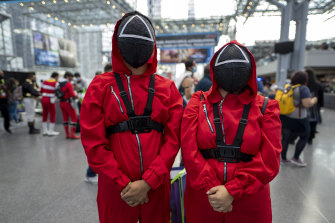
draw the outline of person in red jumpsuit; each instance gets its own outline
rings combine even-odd
[[[58,83],[59,74],[57,72],[53,72],[50,79],[44,81],[41,87],[40,93],[42,94],[41,102],[43,110],[42,128],[42,132],[43,136],[54,136],[59,135],[59,132],[55,132],[54,130],[56,117],[56,109],[55,102],[56,98],[55,93],[56,86]],[[48,117],[50,114],[50,121],[49,128],[48,130],[47,123]]]
[[[61,87],[61,89],[64,94],[64,95],[60,101],[60,106],[63,116],[63,123],[66,135],[66,139],[80,139],[80,136],[79,136],[75,134],[77,122],[77,113],[75,109],[77,106],[74,100],[78,97],[77,96],[74,91],[71,82],[74,76],[71,72],[67,72],[64,74],[64,78],[68,80],[64,81],[63,81],[59,83]],[[69,122],[69,118],[71,118],[71,122]]]
[[[181,140],[182,156],[187,173],[187,179],[185,191],[185,215],[188,223],[208,222],[215,223],[244,223],[248,222],[271,223],[272,217],[269,182],[277,175],[280,166],[281,138],[281,123],[279,117],[279,109],[278,102],[274,100],[269,100],[257,94],[256,67],[254,59],[250,52],[236,41],[232,41],[221,48],[213,57],[210,63],[210,73],[213,84],[210,90],[206,92],[198,91],[193,95],[184,112],[181,127]]]
[[[183,110],[182,98],[173,82],[155,74],[157,66],[157,54],[154,29],[149,19],[138,12],[132,12],[126,14],[117,22],[113,36],[112,60],[113,72],[107,72],[95,77],[88,88],[83,101],[80,120],[81,124],[81,140],[86,153],[89,165],[99,176],[97,202],[100,222],[107,223],[113,222],[118,223],[168,223],[170,219],[170,172],[176,155],[180,147],[180,124]]]

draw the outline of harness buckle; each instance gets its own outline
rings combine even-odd
[[[246,125],[248,121],[247,119],[243,119],[243,117],[240,121],[241,124],[245,124]]]
[[[155,93],[155,89],[149,87],[148,92],[154,94]]]
[[[123,97],[127,96],[127,95],[126,91],[120,91],[119,93],[121,97]]]
[[[138,116],[134,117],[129,117],[129,120],[127,121],[128,127],[132,134],[143,133],[148,133],[152,131],[152,126],[151,117],[149,116]]]
[[[241,158],[240,147],[238,147],[230,145],[226,145],[222,146],[218,146],[215,152],[218,160],[220,162],[239,163]]]

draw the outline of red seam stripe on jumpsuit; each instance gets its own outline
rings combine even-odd
[[[45,81],[44,81],[41,87],[41,88],[40,92],[42,96],[41,100],[43,111],[43,117],[42,121],[45,122],[47,122],[47,120],[50,113],[50,123],[55,123],[56,115],[56,108],[55,103],[52,103],[50,99],[53,97],[55,97],[55,91],[57,82],[53,79],[49,79]]]
[[[164,125],[164,134],[153,130],[149,133],[138,134],[141,144],[144,172],[142,178],[150,185],[151,189],[148,194],[149,198],[149,203],[132,208],[121,199],[120,192],[129,182],[141,179],[141,171],[138,145],[135,135],[130,132],[115,133],[106,138],[105,128],[128,119],[125,105],[121,99],[118,87],[112,72],[96,76],[88,88],[83,101],[81,113],[81,139],[91,168],[99,174],[98,192],[97,199],[100,222],[132,222],[136,223],[138,219],[145,223],[170,222],[170,171],[180,146],[180,124],[183,110],[181,97],[173,82],[156,74],[155,91],[153,102],[151,119]],[[116,36],[120,21],[116,25],[113,37],[112,59],[113,71],[120,75],[129,98],[128,82],[131,89],[136,115],[143,114],[147,100],[150,75],[156,73],[157,61],[157,55],[156,44],[153,53],[147,64],[148,68],[143,75],[129,75],[130,71],[124,64],[117,45]]]
[[[226,163],[226,174],[223,162],[219,162],[215,159],[204,159],[199,149],[216,148],[213,109],[212,103],[220,102],[223,98],[218,90],[218,86],[213,77],[213,72],[212,68],[215,56],[211,59],[210,72],[213,85],[209,92],[204,92],[204,99],[200,101],[201,92],[195,93],[184,111],[181,128],[181,137],[182,155],[187,172],[187,180],[185,192],[185,211],[187,223],[208,222],[244,223],[248,222],[267,223],[271,222],[272,216],[269,182],[277,175],[279,168],[281,145],[281,123],[279,117],[279,109],[278,102],[274,100],[269,100],[264,115],[261,113],[264,97],[257,95],[256,68],[254,58],[248,50],[252,61],[252,73],[247,83],[250,88],[238,95],[228,94],[222,105],[222,111],[224,118],[225,138],[227,144],[232,144],[235,137],[240,119],[241,119],[244,105],[251,103],[248,121],[243,137],[243,143],[241,147],[241,152],[254,155],[252,162]],[[234,198],[233,204],[233,211],[227,214],[214,211],[209,202],[206,192],[213,187],[223,184]],[[213,130],[212,132],[203,108],[206,104],[208,118]],[[227,180],[224,185],[224,174]],[[233,40],[234,44],[241,45]]]

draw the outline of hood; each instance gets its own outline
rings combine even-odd
[[[117,35],[120,23],[127,17],[136,14],[138,14],[145,17],[145,16],[140,13],[135,11],[136,12],[131,12],[126,14],[116,23],[112,39],[112,56],[111,54],[112,62],[113,72],[120,74],[125,74],[130,75],[131,71],[127,68],[123,61],[123,59],[120,53],[117,42]],[[157,63],[157,56],[156,39],[156,35],[155,38],[155,43],[153,53],[151,57],[147,62],[148,66],[147,70],[141,75],[150,75],[156,73]],[[155,32],[154,26],[153,28],[154,32]],[[148,19],[150,23],[152,22]]]
[[[234,40],[230,42],[221,47],[214,55],[211,60],[210,65],[210,76],[213,84],[210,90],[209,91],[208,97],[207,97],[210,103],[214,103],[218,102],[223,99],[222,98],[222,97],[218,90],[219,86],[218,85],[214,79],[213,70],[213,65],[215,62],[215,58],[218,52],[227,45],[231,44],[235,44],[240,46],[244,48],[249,54],[251,59],[252,65],[252,73],[247,83],[247,87],[246,88],[242,93],[238,95],[228,94],[229,97],[233,96],[234,97],[238,98],[239,101],[243,104],[247,104],[251,102],[257,95],[257,89],[256,68],[256,64],[253,56],[247,48],[239,43],[235,40]]]

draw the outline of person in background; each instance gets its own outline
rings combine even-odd
[[[300,84],[301,86],[294,88],[293,94],[294,100],[299,100],[299,106],[291,113],[287,115],[279,115],[282,123],[282,143],[281,164],[287,164],[292,163],[298,166],[303,167],[307,166],[307,164],[299,158],[306,145],[308,141],[310,133],[310,126],[307,115],[307,109],[311,107],[316,104],[318,99],[316,97],[312,97],[309,89],[306,85],[308,81],[308,77],[306,72],[302,71],[298,71],[293,74],[291,81],[291,86],[295,85]],[[291,140],[297,137],[300,136],[298,142],[296,143],[294,156],[291,160],[287,160],[287,152],[289,144]]]
[[[257,93],[260,95],[264,95],[264,86],[262,82],[262,80],[257,78],[257,89],[258,89]]]
[[[202,79],[200,80],[196,86],[195,91],[198,91],[202,90],[204,92],[209,90],[212,85],[212,82],[210,76],[210,67],[208,63],[204,68],[204,75]]]
[[[194,79],[194,84],[197,85],[198,81],[194,76],[194,74],[197,70],[197,66],[195,61],[193,60],[189,60],[184,63],[185,65],[185,71],[180,78],[176,81],[176,85],[181,95],[185,94],[184,93],[184,90],[181,83],[187,75],[193,79]]]
[[[4,118],[4,128],[7,132],[11,134],[12,133],[10,129],[10,120],[8,107],[8,103],[9,91],[5,84],[4,75],[3,71],[1,69],[0,71],[0,111]]]
[[[182,114],[182,99],[174,83],[159,75],[155,75],[157,68],[157,59],[156,38],[153,25],[147,17],[138,12],[131,12],[126,14],[116,23],[112,41],[112,55],[113,73],[109,72],[96,76],[91,83],[87,91],[82,105],[81,122],[82,141],[89,164],[99,175],[97,202],[100,222],[105,223],[133,223],[137,222],[146,223],[170,223],[170,172],[180,145],[179,140],[180,123]]]
[[[312,144],[313,140],[315,137],[316,131],[316,127],[318,123],[321,123],[321,117],[320,110],[323,105],[323,89],[321,85],[316,79],[314,74],[312,70],[308,69],[306,71],[308,75],[308,82],[307,87],[309,88],[312,97],[316,96],[318,100],[317,104],[313,105],[312,107],[308,109],[308,115],[310,126],[310,136],[308,140],[308,144]]]
[[[19,119],[17,109],[19,102],[19,100],[22,100],[22,87],[19,86],[19,82],[15,79],[14,78],[10,78],[8,81],[8,87],[10,94],[8,101],[9,106],[10,120],[14,120],[17,124],[19,121]]]
[[[36,82],[36,78],[34,73],[30,73],[32,74],[28,74],[27,78],[23,84],[22,87],[23,97],[24,107],[25,105],[26,116],[28,124],[29,130],[29,134],[39,134],[40,130],[35,128],[35,113],[36,101],[37,99],[40,95]]]
[[[98,71],[96,71],[95,74],[95,76],[102,74],[104,72]]]
[[[187,76],[186,76],[182,82],[181,85],[182,86],[184,90],[183,99],[183,106],[184,110],[187,104],[191,98],[191,97],[194,92],[194,81],[191,77]]]
[[[80,139],[80,136],[76,135],[77,115],[77,113],[74,106],[74,101],[77,97],[77,96],[74,91],[71,82],[72,81],[74,76],[71,72],[66,72],[63,77],[67,80],[63,82],[58,83],[61,85],[61,89],[64,93],[63,97],[60,101],[60,107],[62,111],[63,117],[63,123],[66,135],[66,139]],[[69,118],[71,118],[71,122],[69,122]]]
[[[56,99],[55,92],[58,82],[59,75],[57,72],[53,72],[50,79],[43,81],[40,92],[42,96],[41,101],[42,106],[43,110],[42,127],[42,132],[43,136],[54,136],[59,135],[59,132],[55,132],[54,130],[55,126],[56,114],[56,107],[55,103]],[[47,123],[49,114],[50,115],[50,119],[49,128],[48,130],[48,123]]]
[[[112,72],[113,68],[112,70],[112,63],[109,63],[105,65],[104,70],[105,74],[107,72]]]

